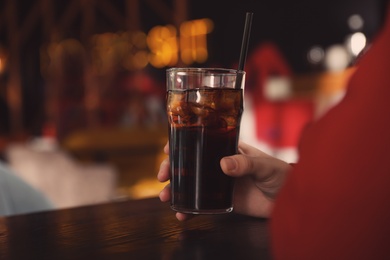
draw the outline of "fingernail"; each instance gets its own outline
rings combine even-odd
[[[236,161],[234,159],[230,158],[224,158],[224,162],[227,170],[229,171],[233,171],[236,170],[237,166]]]

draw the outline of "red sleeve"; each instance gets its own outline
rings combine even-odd
[[[271,220],[271,231],[272,251],[276,259],[390,259],[390,19],[387,19],[385,26],[372,46],[360,61],[357,70],[351,78],[345,98],[307,130],[301,141],[300,160],[295,166],[276,200],[274,211]]]

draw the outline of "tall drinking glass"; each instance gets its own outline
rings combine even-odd
[[[171,197],[171,208],[176,211],[195,214],[214,214],[231,212],[233,208],[233,189],[234,183],[233,179],[222,172],[220,165],[221,157],[236,154],[237,150],[241,118],[243,110],[243,92],[245,72],[239,70],[212,68],[172,68],[167,70],[167,111],[169,126],[169,145],[170,167]]]

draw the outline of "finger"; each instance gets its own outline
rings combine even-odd
[[[178,212],[176,214],[176,218],[180,221],[186,221],[193,218],[195,216],[193,215],[186,214]]]
[[[169,142],[167,142],[163,149],[163,150],[165,154],[169,154]]]
[[[157,179],[161,182],[164,182],[169,180],[169,169],[170,165],[169,162],[169,158],[165,158],[160,165],[159,171],[157,175]]]
[[[165,202],[169,201],[171,196],[171,192],[170,185],[169,183],[168,186],[167,184],[161,192],[160,191],[159,197],[160,201]]]

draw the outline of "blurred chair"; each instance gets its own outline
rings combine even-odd
[[[65,208],[107,202],[116,198],[117,178],[117,172],[112,166],[105,164],[89,164],[83,165],[73,160],[68,154],[61,150],[52,146],[50,149],[39,149],[32,144],[13,144],[6,147],[5,155],[11,169],[22,179],[35,188],[39,190],[50,199],[56,208]]]

